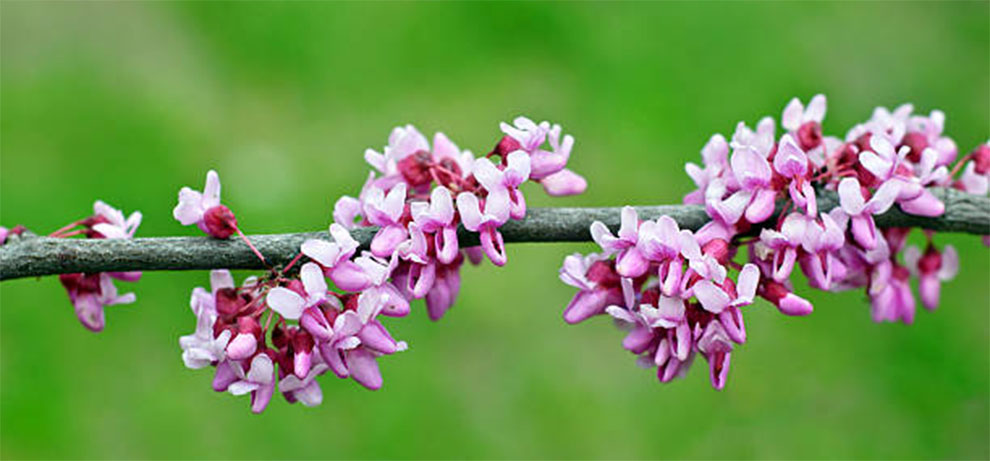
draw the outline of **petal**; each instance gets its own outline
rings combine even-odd
[[[705,280],[701,280],[693,286],[694,294],[705,309],[713,313],[718,314],[729,305],[730,299],[728,295],[721,289],[714,285],[711,281]]]
[[[232,276],[229,270],[222,269],[220,270],[214,270],[210,272],[211,291],[215,294],[218,290],[228,288],[234,288],[235,284]]]
[[[226,350],[227,356],[232,360],[243,360],[252,356],[257,350],[257,340],[254,335],[247,333],[239,333],[228,343]]]
[[[850,216],[858,215],[863,212],[865,205],[865,201],[862,194],[860,185],[858,180],[854,178],[844,178],[839,182],[838,189],[838,193],[842,210]]]
[[[731,164],[733,172],[737,180],[744,188],[749,189],[768,185],[772,177],[772,173],[769,162],[754,149],[750,147],[747,147],[735,150],[731,158]]]
[[[927,189],[924,189],[921,195],[911,200],[899,203],[901,210],[909,214],[928,217],[938,217],[945,213],[945,205]]]
[[[624,206],[621,210],[621,225],[618,233],[618,237],[623,240],[634,242],[638,240],[638,232],[639,222],[636,210],[630,206]]]
[[[871,214],[881,214],[885,212],[889,209],[896,199],[900,189],[900,185],[894,181],[887,181],[881,185],[867,203],[865,209]]]
[[[564,320],[569,324],[577,324],[595,315],[601,314],[605,312],[607,304],[607,293],[602,290],[597,290],[593,291],[581,291],[576,294],[565,309],[563,315]]]
[[[259,354],[252,360],[250,368],[246,376],[247,381],[258,383],[267,383],[273,381],[274,366],[272,361],[267,354]]]
[[[859,163],[872,174],[878,178],[885,179],[890,176],[893,163],[889,160],[883,158],[871,151],[864,151],[859,154]]]
[[[391,225],[380,228],[372,240],[370,247],[372,254],[379,257],[387,258],[391,256],[399,245],[408,237],[408,233],[405,227],[398,225]]]
[[[812,98],[804,112],[804,122],[812,121],[821,123],[824,118],[826,111],[826,97],[822,94],[817,94]]]
[[[748,263],[742,269],[738,278],[738,282],[736,288],[737,294],[737,298],[733,303],[734,306],[738,306],[752,303],[754,297],[760,280],[760,272],[758,268],[755,264]]]
[[[431,194],[431,198],[430,207],[432,218],[447,225],[453,221],[455,211],[450,192],[446,187],[436,187]]]
[[[344,291],[357,292],[361,291],[372,285],[372,281],[368,274],[362,268],[352,261],[343,261],[331,270],[329,276],[337,287]]]
[[[503,175],[489,159],[485,158],[480,158],[475,161],[473,175],[486,190],[491,191],[503,187],[502,180]]]
[[[173,217],[183,225],[189,225],[195,223],[203,218],[203,213],[205,210],[202,206],[202,194],[187,187],[183,187],[179,193],[179,201],[177,205],[173,210]]]
[[[555,173],[540,179],[540,183],[548,195],[553,196],[568,196],[581,194],[587,189],[587,182],[585,178],[578,174],[566,168]]]
[[[323,272],[317,264],[311,262],[303,265],[300,271],[300,276],[305,290],[308,295],[313,298],[321,299],[326,296],[328,288]]]
[[[490,229],[481,233],[480,238],[481,246],[485,253],[494,265],[499,266],[503,266],[507,262],[507,258],[502,235],[498,230]]]
[[[467,192],[462,192],[457,197],[457,206],[462,221],[465,227],[470,231],[477,232],[482,222],[482,216],[478,199],[473,193]]]
[[[378,322],[372,322],[365,326],[357,335],[364,347],[367,347],[383,354],[391,354],[397,351],[396,343]]]
[[[747,208],[746,207],[745,216],[746,220],[751,223],[761,223],[770,217],[773,213],[775,206],[776,191],[772,189],[761,189],[756,194]]]
[[[293,291],[283,287],[274,287],[268,294],[266,298],[266,302],[271,309],[288,319],[295,320],[300,318],[304,307],[304,302],[303,298]]]
[[[301,246],[301,251],[303,254],[327,268],[331,268],[336,264],[340,251],[340,247],[324,240],[316,239],[307,239]]]
[[[363,348],[358,348],[345,352],[345,360],[351,377],[360,384],[371,390],[376,390],[382,387],[383,380],[374,356]]]
[[[951,280],[957,275],[959,267],[959,260],[958,253],[952,245],[945,245],[942,254],[942,265],[938,273],[938,277],[942,280]]]
[[[204,188],[202,201],[204,209],[208,209],[220,204],[220,196],[221,186],[219,177],[216,171],[210,170],[207,174],[205,186]]]
[[[783,111],[781,118],[781,124],[786,130],[795,131],[800,127],[805,109],[798,98],[793,98],[787,105]]]

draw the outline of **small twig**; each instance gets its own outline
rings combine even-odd
[[[245,243],[236,239],[221,240],[205,237],[165,237],[128,239],[64,239],[40,237],[23,237],[10,241],[0,248],[0,280],[66,273],[120,271],[235,269],[263,269],[267,268]],[[573,242],[590,240],[589,227],[593,221],[600,220],[614,230],[620,225],[620,207],[607,208],[532,208],[523,220],[507,222],[501,229],[505,242]],[[946,205],[946,213],[937,219],[908,215],[894,208],[875,219],[879,227],[915,227],[937,231],[990,235],[990,198],[972,195],[950,189],[939,189],[933,191]],[[249,236],[257,250],[269,263],[276,266],[288,263],[298,254],[300,246],[307,238],[330,239],[328,231],[316,232]],[[696,230],[710,220],[701,206],[636,206],[641,219],[652,219],[664,214],[670,216],[683,228]],[[826,212],[838,205],[835,192],[821,191],[818,196],[819,209]],[[376,231],[373,227],[352,230],[352,235],[366,248]],[[463,247],[478,244],[477,235],[460,228],[458,234]]]

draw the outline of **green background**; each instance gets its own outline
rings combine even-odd
[[[790,97],[826,93],[830,101],[825,131],[839,135],[878,106],[910,101],[923,113],[939,107],[948,114],[947,130],[966,153],[990,132],[990,14],[987,3],[848,3],[398,4],[2,3],[2,222],[46,233],[90,212],[94,198],[146,216],[138,236],[197,235],[170,218],[179,187],[201,187],[206,169],[217,168],[224,182],[223,198],[250,233],[324,229],[337,196],[357,193],[366,175],[363,149],[382,147],[392,126],[412,122],[427,133],[443,131],[463,147],[485,153],[498,137],[497,123],[519,114],[559,122],[577,138],[571,166],[588,177],[591,186],[582,197],[549,200],[535,187],[526,190],[531,206],[676,203],[693,186],[683,170],[713,132],[730,133],[737,121],[778,114]],[[972,236],[938,235],[960,249],[962,269],[935,313],[919,312],[915,325],[873,324],[862,291],[826,295],[797,284],[817,305],[811,317],[789,319],[762,301],[745,310],[750,340],[734,354],[728,388],[713,392],[702,362],[683,380],[662,386],[619,346],[623,335],[603,318],[568,327],[559,316],[574,291],[557,280],[557,267],[568,252],[593,250],[591,244],[513,244],[505,269],[464,267],[461,299],[442,321],[431,324],[418,302],[412,315],[386,324],[411,350],[381,361],[386,386],[376,393],[324,375],[324,405],[315,409],[288,405],[278,396],[262,416],[250,415],[248,400],[211,391],[211,371],[184,369],[176,338],[195,329],[187,301],[192,287],[209,283],[206,272],[149,273],[136,285],[119,284],[138,293],[137,304],[107,308],[107,331],[95,335],[80,327],[56,278],[4,282],[0,294],[0,455],[4,458],[307,458],[617,458],[752,457],[989,458],[989,252]]]

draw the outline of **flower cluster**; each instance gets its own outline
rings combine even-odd
[[[341,378],[351,378],[372,391],[383,386],[377,358],[407,349],[406,343],[393,338],[381,320],[409,315],[411,300],[424,299],[429,319],[439,320],[453,304],[460,290],[460,267],[466,259],[478,264],[485,256],[497,266],[508,262],[500,227],[511,219],[520,219],[526,215],[526,202],[521,186],[528,181],[538,182],[548,194],[557,196],[581,193],[586,187],[585,179],[566,168],[574,140],[558,126],[521,117],[501,127],[504,134],[491,152],[479,158],[460,148],[442,133],[436,133],[432,143],[411,125],[394,128],[382,153],[368,148],[364,158],[373,168],[358,197],[343,197],[335,204],[329,240],[313,239],[302,243],[299,258],[261,278],[252,277],[237,287],[227,271],[213,271],[210,290],[194,288],[190,307],[197,319],[196,333],[179,339],[187,368],[216,367],[213,389],[238,395],[250,393],[253,412],[263,411],[278,387],[287,400],[309,406],[320,404],[323,395],[315,378],[329,371]],[[219,178],[211,170],[203,194],[183,187],[174,215],[183,225],[196,224],[209,235],[224,239],[236,231],[249,246],[251,242],[238,229],[232,212],[219,203]],[[350,232],[357,227],[377,227],[376,233],[365,250]],[[479,246],[461,247],[458,236],[458,226],[478,234]],[[304,256],[308,259],[295,276],[289,276],[291,267]]]
[[[95,332],[102,331],[105,325],[104,306],[133,303],[136,299],[135,293],[119,294],[113,280],[132,282],[139,280],[142,274],[138,271],[125,272],[77,273],[61,274],[59,278],[73,305],[77,316],[84,327]],[[71,223],[48,236],[58,238],[66,238],[81,234],[87,238],[131,239],[142,221],[142,214],[138,212],[131,213],[125,220],[124,213],[99,200],[94,203],[94,214],[90,217]]]
[[[805,106],[796,97],[784,109],[781,119],[783,131],[778,138],[774,119],[765,116],[753,129],[740,122],[730,140],[716,133],[701,150],[703,165],[689,163],[685,169],[698,188],[685,196],[684,203],[702,205],[712,221],[696,231],[680,230],[670,217],[641,222],[632,208],[623,209],[621,227],[614,237],[600,221],[591,226],[592,235],[603,251],[598,254],[568,256],[560,271],[561,280],[579,290],[565,310],[564,320],[573,324],[606,312],[630,331],[622,345],[640,357],[639,364],[658,367],[658,378],[664,382],[682,374],[698,352],[709,362],[713,387],[723,388],[732,349],[746,340],[741,307],[751,303],[755,295],[766,299],[786,315],[808,315],[814,310],[811,303],[793,292],[792,276],[798,266],[813,288],[834,291],[865,287],[874,321],[914,321],[915,299],[908,282],[912,273],[918,278],[922,304],[929,309],[937,307],[941,283],[954,277],[958,266],[957,252],[949,245],[940,250],[933,242],[933,233],[926,230],[927,249],[908,247],[899,261],[910,228],[878,229],[873,218],[896,205],[905,213],[929,217],[941,216],[946,209],[931,188],[947,187],[978,195],[987,195],[990,178],[990,144],[981,145],[960,159],[955,142],[943,134],[945,114],[913,115],[909,104],[892,111],[878,107],[868,121],[851,129],[844,139],[824,135],[821,126],[826,110],[825,96],[817,95]],[[818,191],[835,191],[840,205],[830,210],[818,209]],[[727,274],[731,270],[740,271],[735,283]]]

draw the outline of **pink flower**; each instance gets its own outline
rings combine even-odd
[[[455,209],[449,190],[444,187],[435,187],[431,193],[430,202],[412,202],[411,207],[411,212],[413,219],[424,233],[433,234],[434,243],[437,259],[443,264],[450,264],[458,255],[459,246],[457,235],[457,223],[455,219]]]
[[[98,233],[97,238],[123,238],[128,239],[132,238],[142,220],[142,215],[139,211],[135,211],[125,219],[123,213],[102,201],[97,200],[94,204],[94,223],[90,226],[92,230]]]
[[[104,273],[88,274],[77,273],[59,275],[59,280],[67,291],[78,318],[85,328],[95,332],[103,331],[105,324],[104,306],[133,303],[136,299],[135,293],[119,295],[117,289],[113,283],[110,274]]]
[[[546,139],[547,135],[551,130],[550,123],[545,121],[538,124],[526,117],[521,116],[513,119],[513,126],[503,122],[500,124],[500,128],[511,140],[507,150],[496,152],[500,154],[507,153],[519,149],[532,153],[536,152]]]
[[[917,246],[909,246],[904,253],[905,266],[915,275],[919,277],[919,290],[923,304],[928,310],[933,310],[937,307],[940,295],[940,287],[942,282],[952,280],[958,272],[959,265],[958,254],[954,247],[948,244],[941,253],[930,243],[923,255]]]
[[[922,116],[912,116],[907,119],[907,132],[901,142],[910,147],[912,160],[917,162],[925,149],[931,149],[936,152],[936,165],[941,166],[948,165],[956,158],[958,150],[955,142],[950,137],[942,136],[945,122],[945,114],[938,110],[933,110],[928,117]]]
[[[608,262],[606,256],[595,254],[584,256],[577,254],[573,254],[566,257],[559,272],[560,279],[565,283],[579,290],[568,305],[563,314],[564,320],[570,324],[579,323],[590,317],[604,313],[607,306],[611,304],[617,304],[623,299],[620,287],[620,278]]]
[[[749,147],[734,150],[731,160],[732,172],[741,189],[737,191],[724,200],[713,200],[710,205],[717,211],[719,216],[728,224],[734,224],[745,214],[746,220],[751,223],[758,223],[767,219],[773,212],[775,203],[776,193],[771,184],[772,174],[769,162],[755,148]]]
[[[603,250],[608,255],[617,254],[615,269],[620,276],[634,278],[643,275],[649,269],[649,262],[638,244],[640,240],[639,228],[640,224],[636,210],[632,207],[626,206],[621,210],[621,226],[616,237],[602,222],[596,221],[592,224],[591,229],[592,238]]]
[[[288,288],[280,287],[273,288],[267,293],[266,301],[269,307],[284,318],[292,320],[298,320],[306,308],[318,305],[327,299],[327,285],[320,267],[315,263],[307,263],[302,266],[300,272],[304,293],[299,293]]]
[[[740,272],[738,284],[734,286],[729,279],[725,278],[721,281],[717,279],[703,279],[696,282],[692,288],[694,296],[698,299],[704,309],[715,314],[721,314],[726,308],[744,306],[752,303],[760,280],[760,272],[754,264],[746,264]]]
[[[803,246],[809,248],[815,243],[809,239],[813,235],[808,233],[809,226],[814,226],[805,215],[797,213],[791,213],[784,220],[779,231],[771,229],[762,229],[760,236],[760,243],[772,251],[772,272],[768,275],[778,282],[782,282],[790,278],[791,273],[797,260],[799,249]]]
[[[748,148],[753,149],[763,157],[768,159],[775,145],[774,141],[775,125],[774,120],[770,117],[764,117],[758,122],[756,130],[751,130],[742,120],[738,123],[730,144],[733,149],[741,149]]]
[[[821,123],[824,118],[826,110],[826,100],[825,96],[821,94],[816,94],[809,102],[807,107],[803,106],[798,98],[793,98],[784,109],[781,119],[781,125],[788,131],[795,132],[799,130],[801,126],[807,123]]]
[[[713,319],[707,326],[698,340],[697,345],[698,349],[710,364],[710,379],[713,387],[717,390],[721,390],[725,387],[731,357],[731,353],[734,347],[728,334],[720,321]]]
[[[463,192],[457,196],[457,205],[463,225],[468,230],[479,233],[482,248],[491,261],[498,266],[504,265],[506,261],[504,243],[498,228],[508,220],[510,213],[510,208],[508,192],[504,187],[499,188],[493,185],[493,189],[484,200],[484,209],[475,193]]]
[[[684,204],[704,204],[709,185],[721,177],[724,171],[729,169],[728,155],[729,145],[721,134],[716,134],[711,137],[701,151],[704,168],[690,162],[686,164],[685,170],[695,183],[698,189],[684,197]]]
[[[364,203],[364,213],[370,223],[381,227],[371,242],[371,252],[380,257],[390,257],[400,243],[406,239],[408,235],[406,228],[401,221],[404,213],[407,190],[406,183],[398,183],[386,194],[383,190],[373,186],[369,191]]]
[[[207,174],[206,184],[202,193],[195,191],[188,187],[180,189],[178,203],[173,212],[174,218],[184,225],[196,224],[202,231],[216,238],[225,239],[236,232],[237,224],[234,214],[225,206],[220,203],[220,193],[221,187],[218,174],[211,169]]]
[[[267,406],[273,396],[276,379],[274,364],[271,358],[266,354],[262,353],[255,356],[250,363],[250,368],[245,372],[243,363],[229,360],[218,366],[217,375],[221,374],[221,367],[225,367],[229,370],[222,373],[232,373],[235,378],[230,384],[226,386],[225,390],[236,396],[251,393],[251,408],[253,413],[261,413]]]
[[[213,270],[210,275],[211,285],[211,293],[200,287],[194,288],[191,295],[190,306],[197,319],[196,329],[193,334],[180,337],[179,344],[183,351],[182,358],[187,368],[197,369],[216,364],[225,359],[225,350],[231,337],[231,331],[225,329],[215,336],[214,326],[218,318],[218,312],[216,308],[216,294],[220,289],[229,288],[234,288],[234,282],[229,270]]]
[[[301,402],[304,406],[311,407],[319,406],[322,402],[323,398],[322,390],[315,378],[325,373],[330,367],[323,362],[320,354],[316,354],[314,358],[316,361],[305,376],[301,378],[294,374],[287,375],[279,381],[278,386],[279,389],[289,403]]]
[[[322,357],[333,372],[342,378],[350,377],[368,389],[375,390],[381,387],[383,381],[375,358],[381,355],[387,355],[407,349],[405,342],[396,342],[375,318],[382,310],[386,301],[381,294],[363,293],[357,297],[357,310],[347,310],[337,315],[334,321],[332,338],[318,346]]]
[[[896,198],[900,187],[898,183],[891,181],[884,182],[867,201],[865,196],[866,192],[860,185],[858,180],[854,178],[844,178],[839,182],[838,191],[842,211],[849,217],[853,235],[857,242],[866,249],[874,249],[877,244],[877,234],[872,215],[882,214],[888,210]]]
[[[398,163],[407,157],[421,151],[429,152],[429,145],[427,139],[412,125],[407,125],[403,127],[397,127],[393,129],[388,139],[388,145],[383,149],[383,153],[379,153],[372,149],[367,149],[364,155],[366,162],[384,175],[384,180],[380,187],[389,187],[401,178]]]
[[[891,322],[901,321],[908,324],[913,323],[915,315],[915,300],[908,283],[909,271],[904,267],[896,264],[886,259],[874,267],[870,277],[871,281],[868,292],[871,300],[871,312],[874,322],[886,321]]]

